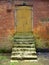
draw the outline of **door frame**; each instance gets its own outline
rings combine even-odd
[[[14,15],[14,27],[16,31],[16,7],[22,6],[24,5],[17,5],[15,6]],[[32,14],[31,20],[32,18],[32,26],[31,24],[33,30],[33,6],[31,5],[26,5],[24,6],[32,7],[32,13],[31,16]],[[31,32],[32,32],[32,31],[31,30]]]

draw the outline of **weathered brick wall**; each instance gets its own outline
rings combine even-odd
[[[34,1],[33,5],[34,11],[34,22],[35,26],[37,26],[39,21],[42,19],[40,18],[48,18],[49,16],[48,12],[49,14],[49,2],[47,1]]]
[[[7,38],[10,32],[10,30],[13,30],[14,28],[14,13],[13,6],[12,6],[9,4],[5,2],[3,2],[1,3],[0,1],[0,48],[6,48],[7,49],[11,47],[12,45],[12,43],[7,39],[9,38]],[[10,10],[11,9],[11,11],[7,11]]]
[[[14,13],[13,13],[12,6],[10,7],[10,5],[8,3],[0,3],[0,37],[2,37],[2,36],[7,36],[8,32],[9,29],[13,29],[14,28]],[[11,12],[8,11],[8,9],[10,9],[11,8]],[[9,8],[10,7],[10,8]]]
[[[43,30],[44,28],[46,31],[46,32],[43,32],[43,34],[46,33],[45,34],[48,33],[49,33],[49,5],[49,1],[34,1],[34,27],[38,28],[37,27],[39,28],[41,25]],[[40,30],[41,30],[41,29],[40,28]],[[48,30],[48,31],[47,31],[47,30]]]
[[[34,1],[33,8],[34,8],[34,32],[36,35],[39,36],[38,38],[40,38],[40,40],[36,41],[39,42],[37,44],[38,47],[42,47],[42,48],[49,48],[49,1],[37,1],[38,0]],[[41,40],[41,39],[43,39]]]
[[[11,48],[12,45],[12,43],[9,42],[8,43],[6,42],[7,40],[6,40],[7,38],[3,38],[3,37],[8,37],[9,34],[10,34],[11,31],[10,30],[14,30],[14,27],[15,27],[14,25],[15,25],[14,15],[15,13],[14,13],[14,10],[15,10],[15,5],[18,5],[23,3],[23,1],[18,1],[16,2],[15,0],[14,4],[10,4],[8,2],[2,2],[2,3],[0,2],[0,49],[2,47],[3,48],[3,47],[6,47],[6,48]],[[42,1],[42,0],[37,1],[37,0],[33,0],[33,1],[26,1],[26,4],[33,5],[33,23],[34,23],[34,30],[35,30],[35,33],[38,33],[40,36],[42,36],[42,38],[49,38],[49,1]],[[43,20],[45,21],[45,23],[43,23]],[[11,11],[8,11],[11,10]],[[44,19],[42,20],[42,19]],[[4,39],[6,39],[4,40]],[[48,19],[48,20],[47,19]],[[40,33],[41,32],[41,33]],[[6,40],[6,41],[5,40]]]

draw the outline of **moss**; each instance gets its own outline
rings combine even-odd
[[[11,53],[12,50],[10,49],[11,50],[7,49],[0,49],[0,53]]]

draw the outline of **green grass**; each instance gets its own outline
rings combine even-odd
[[[40,65],[36,63],[38,62],[20,62],[16,63],[12,62],[14,63],[10,63],[10,65]]]
[[[10,63],[10,65],[17,65],[17,63]]]
[[[0,53],[0,65],[9,65],[10,64],[9,60],[10,62],[8,55],[9,54],[6,54]]]
[[[0,56],[0,62],[2,60],[6,60],[8,58],[5,56]]]

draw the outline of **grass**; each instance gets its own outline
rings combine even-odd
[[[22,62],[24,63],[18,62],[20,63],[12,63],[9,65],[37,65],[37,63],[33,63],[32,61],[32,63],[26,62],[27,63]]]
[[[8,54],[6,54],[0,53],[0,65],[9,65],[10,64],[9,60],[10,62]]]

